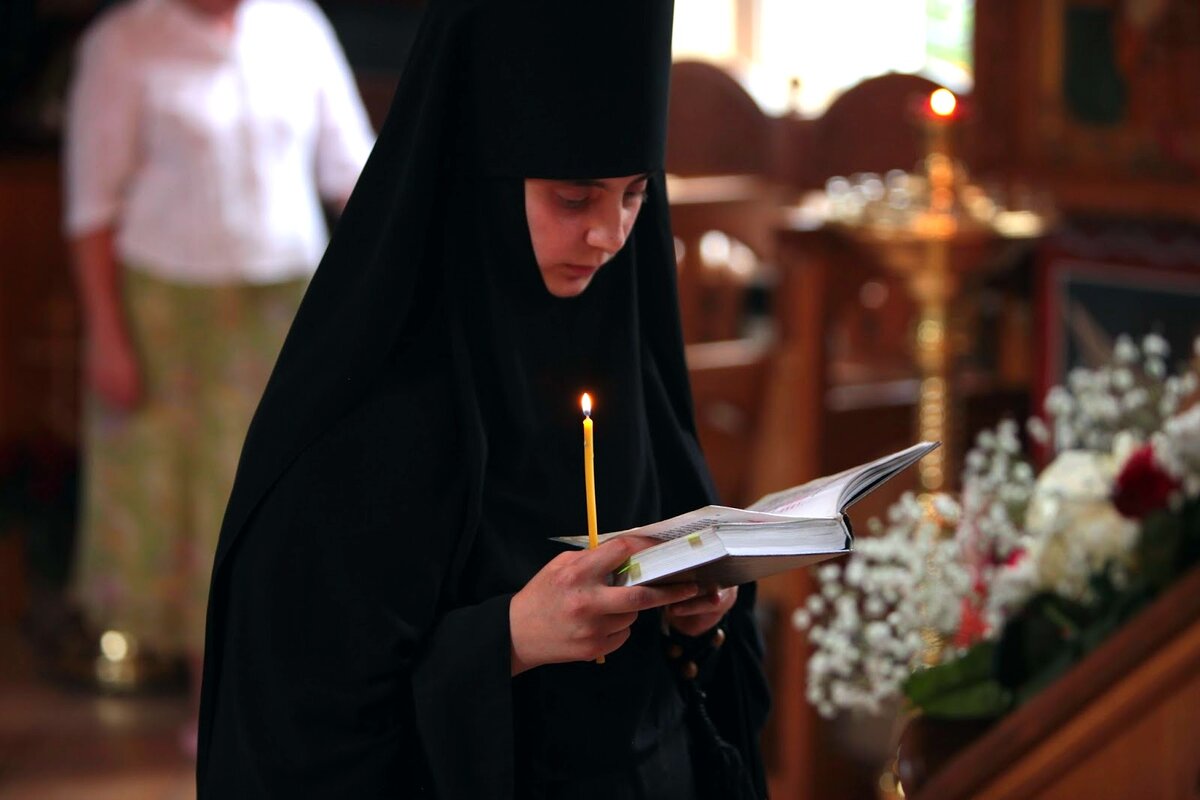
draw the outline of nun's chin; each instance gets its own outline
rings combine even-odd
[[[583,267],[566,264],[550,266],[541,270],[543,281],[549,293],[557,298],[570,298],[578,296],[586,290],[598,272],[600,267]]]

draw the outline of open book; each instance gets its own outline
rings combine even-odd
[[[696,581],[705,584],[736,585],[847,553],[852,547],[852,530],[845,510],[855,502],[941,444],[924,442],[849,470],[763,497],[747,509],[711,505],[649,525],[600,535],[600,542],[629,534],[662,541],[636,554],[612,576],[614,585],[664,584]],[[587,535],[556,538],[555,540],[582,547],[588,546]]]

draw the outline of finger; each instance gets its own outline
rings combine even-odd
[[[637,612],[627,612],[625,613],[611,614],[603,615],[597,623],[597,628],[606,635],[610,635],[629,628],[636,620],[638,615]]]
[[[599,593],[599,603],[601,608],[610,614],[651,609],[682,602],[695,597],[699,588],[693,583],[662,586],[606,587]]]
[[[718,610],[723,611],[732,604],[736,589],[725,589],[713,591],[683,602],[672,605],[668,610],[672,616],[689,616],[713,613]]]
[[[689,600],[674,604],[667,609],[673,615],[685,616],[710,613],[722,606],[722,598],[714,594],[704,594]]]
[[[606,576],[624,563],[635,550],[636,543],[630,540],[634,537],[618,537],[602,544],[597,549],[584,551],[580,558],[580,564],[591,577],[599,577]]]
[[[673,617],[680,617],[693,616],[713,613],[719,606],[719,602],[713,602],[712,598],[702,597],[672,605],[668,609],[668,613]]]
[[[636,553],[641,551],[664,543],[663,540],[657,539],[648,536],[630,535],[619,537],[626,542],[630,547],[631,554]]]
[[[628,639],[631,634],[629,627],[605,637],[601,645],[601,652],[596,655],[606,655],[611,653],[620,648]]]

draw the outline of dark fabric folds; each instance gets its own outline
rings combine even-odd
[[[562,548],[548,538],[586,530],[577,398],[585,389],[596,395],[596,477],[601,528],[612,530],[650,522],[710,502],[715,495],[695,435],[679,322],[673,248],[662,168],[672,4],[667,0],[432,0],[381,134],[293,324],[247,438],[220,538],[210,594],[197,771],[199,797],[689,797],[694,784],[669,778],[693,767],[683,698],[664,656],[660,614],[644,612],[607,664],[550,664],[510,678],[509,600]],[[525,217],[523,177],[608,178],[647,174],[648,194],[627,242],[578,298],[553,298],[541,281]],[[712,723],[763,786],[756,739],[767,705],[751,587],[745,587],[729,621],[730,639],[705,686]]]
[[[431,784],[414,720],[414,701],[408,684],[419,654],[429,655],[424,641],[437,622],[435,599],[444,593],[445,565],[452,560],[456,537],[413,535],[419,531],[456,531],[466,524],[468,483],[460,467],[440,454],[460,444],[461,432],[443,400],[447,385],[434,364],[407,363],[404,384],[383,384],[295,461],[258,508],[247,533],[230,557],[220,583],[220,628],[210,629],[205,668],[221,682],[206,684],[205,755],[197,767],[201,797],[362,797],[417,796]],[[455,654],[479,663],[507,658],[508,644],[492,645],[476,635],[459,642]],[[419,428],[397,423],[410,417],[424,421]],[[494,681],[507,680],[507,669],[496,669]]]
[[[479,787],[489,786],[497,797],[513,796],[514,785],[512,733],[512,696],[509,673],[509,595],[496,596],[474,606],[453,610],[442,616],[428,640],[413,672],[413,691],[417,724],[431,773],[436,776],[439,797],[470,797],[478,794]],[[463,642],[470,643],[478,655],[473,659],[463,652]],[[460,713],[466,707],[471,715]]]
[[[606,2],[602,0],[528,0],[484,4],[471,30],[471,51],[465,90],[471,94],[469,127],[477,134],[475,149],[486,174],[559,179],[611,177],[662,169],[665,161],[666,117],[670,68],[670,43],[673,7],[671,2]]]
[[[770,694],[765,675],[762,640],[753,614],[758,589],[753,583],[740,587],[738,600],[723,623],[727,638],[719,653],[711,672],[704,681],[706,711],[720,737],[737,752],[747,779],[759,798],[767,796],[764,765],[758,742],[770,704]]]

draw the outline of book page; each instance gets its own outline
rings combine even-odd
[[[843,511],[858,500],[901,471],[914,463],[939,446],[941,442],[921,442],[906,449],[869,463],[855,470],[856,474],[852,479],[840,499],[839,510]]]
[[[805,484],[765,496],[750,506],[748,510],[771,513],[792,517],[829,517],[838,514],[838,501],[844,488],[859,471],[856,469],[816,479]]]
[[[900,451],[836,474],[816,479],[805,484],[765,496],[748,508],[752,510],[799,517],[832,517],[844,512],[847,507],[904,468],[915,462],[939,444],[922,442]]]
[[[900,451],[848,470],[765,496],[747,509],[711,505],[666,520],[627,530],[602,534],[598,538],[600,543],[619,536],[636,535],[664,541],[668,541],[722,524],[785,522],[801,519],[840,519],[846,507],[936,447],[939,443],[923,442]],[[553,540],[579,547],[588,546],[588,536],[554,536]]]
[[[597,538],[602,542],[621,536],[634,535],[665,541],[676,539],[724,523],[754,523],[787,522],[793,520],[790,516],[711,505],[678,516],[647,525],[626,530],[602,534]],[[588,542],[588,536],[555,537],[554,540],[586,548]]]

